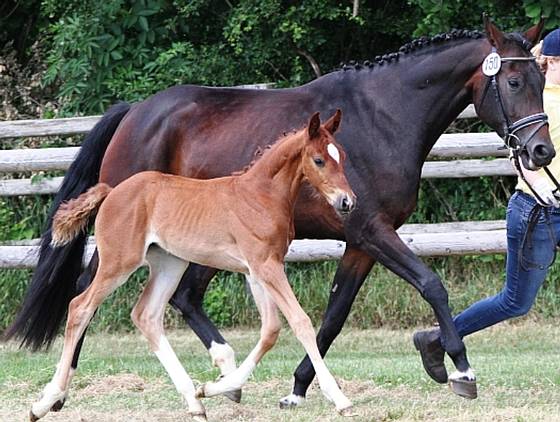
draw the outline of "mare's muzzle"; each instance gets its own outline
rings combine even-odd
[[[529,169],[535,169],[543,167],[548,166],[556,154],[555,150],[552,145],[543,141],[535,140],[535,141],[526,146],[527,157],[522,153],[521,158],[524,162],[524,166]]]
[[[539,134],[544,127],[548,125],[548,119],[546,113],[537,113],[522,119],[506,127],[506,132],[504,139],[507,147],[517,151],[523,163],[524,167],[530,170],[534,170],[547,165],[551,162],[556,153],[552,144],[542,139]]]

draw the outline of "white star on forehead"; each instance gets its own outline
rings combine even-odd
[[[336,146],[331,143],[329,143],[327,147],[328,154],[338,163],[340,163],[340,155],[338,150]]]

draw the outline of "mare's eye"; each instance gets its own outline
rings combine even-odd
[[[513,89],[515,89],[519,88],[520,84],[519,80],[517,79],[509,79],[508,82],[509,87]]]
[[[314,163],[319,167],[323,167],[325,165],[325,161],[321,158],[320,157],[316,157],[315,159],[314,157]]]

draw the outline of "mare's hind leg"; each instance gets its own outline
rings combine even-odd
[[[132,318],[134,323],[148,340],[151,348],[166,370],[173,382],[177,390],[186,400],[190,414],[198,421],[206,421],[205,410],[201,402],[195,398],[195,390],[193,382],[181,364],[165,336],[163,322],[165,307],[176,288],[181,276],[187,267],[188,263],[170,254],[157,247],[152,247],[148,252],[146,258],[150,266],[150,279],[132,312]]]
[[[218,270],[191,263],[182,277],[178,287],[170,300],[170,304],[181,312],[185,321],[200,339],[208,350],[212,360],[212,364],[219,368],[222,377],[236,370],[235,355],[234,351],[226,341],[212,322],[205,313],[202,306],[203,298],[209,283]],[[241,399],[241,389],[224,393],[227,398],[239,403]]]
[[[51,408],[57,408],[56,404],[63,401],[66,396],[72,374],[72,363],[75,351],[80,339],[99,305],[110,294],[120,285],[125,282],[129,275],[140,265],[140,261],[125,267],[121,265],[114,267],[110,265],[100,268],[93,281],[86,291],[76,297],[70,302],[69,307],[62,355],[53,379],[45,386],[41,399],[33,404],[30,413],[30,420],[35,421],[46,415]]]
[[[236,370],[220,379],[219,381],[202,385],[197,392],[197,396],[202,397],[211,397],[216,395],[239,390],[244,385],[263,356],[273,347],[277,340],[281,327],[281,322],[278,315],[278,309],[274,302],[270,296],[257,281],[247,275],[247,280],[250,286],[258,310],[261,317],[261,329],[259,342]]]

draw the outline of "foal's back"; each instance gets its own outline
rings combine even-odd
[[[259,237],[266,236],[266,222],[259,225],[259,213],[255,213],[256,195],[252,195],[251,205],[246,202],[249,193],[240,182],[240,175],[207,180],[201,180],[149,171],[136,174],[113,189],[101,206],[95,224],[96,237],[101,259],[105,255],[113,257],[115,253],[120,254],[120,261],[125,267],[142,265],[147,248],[153,244],[184,260],[236,272],[247,273],[247,250],[258,241],[254,228],[258,227]],[[127,245],[126,249],[115,251],[115,245]]]

